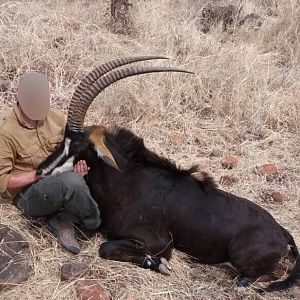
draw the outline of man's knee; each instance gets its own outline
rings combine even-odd
[[[83,224],[85,228],[85,229],[90,230],[95,230],[100,227],[100,226],[102,222],[100,216],[100,214],[99,214],[96,216],[87,218],[83,220]]]

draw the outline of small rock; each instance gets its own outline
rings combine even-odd
[[[231,175],[223,175],[225,176],[221,176],[219,181],[221,185],[226,186],[230,186],[238,182],[240,180],[236,177]]]
[[[279,192],[272,192],[271,195],[271,197],[274,202],[281,203],[288,201],[289,197],[284,194]]]
[[[91,280],[86,279],[82,280],[79,280],[76,284],[76,291],[79,299],[82,300],[111,300],[110,296],[96,280]]]
[[[13,288],[17,284],[24,282],[28,279],[31,271],[29,245],[27,241],[18,233],[9,227],[5,225],[0,224],[0,242],[1,240],[0,249],[0,291],[9,288]]]
[[[221,157],[223,153],[223,151],[219,149],[212,149],[212,150],[209,155],[211,157]]]
[[[1,271],[0,276],[0,291],[11,288],[15,287],[16,285],[28,280],[30,271],[31,271],[31,267],[30,267],[24,263],[20,263],[12,261],[5,269]]]
[[[174,145],[181,145],[184,141],[185,139],[183,135],[179,133],[175,132],[173,132],[169,134],[169,141]]]
[[[238,159],[236,157],[228,155],[223,158],[222,157],[221,163],[224,168],[231,169],[236,166],[237,166],[238,162]]]
[[[67,264],[63,264],[61,268],[61,280],[68,280],[83,276],[87,275],[88,271],[88,267],[87,264],[83,263],[65,263]]]
[[[278,192],[270,190],[266,190],[268,191],[263,191],[261,194],[261,198],[266,201],[272,201],[278,203],[282,203],[288,201],[289,198],[285,194]]]
[[[256,172],[261,175],[270,176],[274,176],[278,174],[279,173],[277,165],[273,164],[265,164],[256,168]]]

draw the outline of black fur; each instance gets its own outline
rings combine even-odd
[[[80,159],[85,159],[91,167],[87,180],[92,194],[100,206],[103,220],[103,230],[107,231],[110,239],[115,241],[104,243],[100,248],[100,255],[107,258],[123,261],[130,261],[142,265],[146,254],[156,257],[170,258],[172,249],[174,247],[198,259],[199,262],[210,264],[229,262],[245,277],[255,280],[262,275],[272,273],[276,268],[280,259],[288,253],[287,245],[291,245],[297,249],[289,233],[279,225],[267,211],[250,201],[228,193],[217,188],[212,178],[204,173],[194,173],[198,168],[182,169],[168,159],[159,156],[145,147],[143,140],[127,130],[115,128],[106,132],[106,144],[122,171],[121,173],[106,165],[98,159],[93,151],[86,151],[79,155]],[[268,290],[284,288],[291,284],[298,278],[299,268],[299,255],[297,251],[297,263],[289,278],[281,284],[271,285]],[[133,244],[129,247],[131,239],[142,245],[138,250]]]
[[[255,280],[262,275],[271,273],[276,269],[281,258],[288,254],[288,245],[292,246],[297,262],[288,279],[268,286],[268,291],[283,289],[294,283],[299,277],[299,253],[291,235],[277,223],[267,211],[250,201],[218,189],[212,178],[195,167],[188,169],[182,169],[168,159],[159,156],[146,148],[142,139],[125,129],[116,128],[106,131],[106,145],[115,159],[122,172],[117,171],[98,158],[93,146],[88,140],[88,136],[97,126],[87,127],[85,133],[73,138],[76,158],[86,160],[91,169],[86,179],[92,194],[100,207],[102,219],[102,231],[106,232],[110,241],[102,244],[98,253],[104,258],[122,261],[129,261],[154,270],[161,270],[162,258],[170,259],[173,247],[190,255],[202,263],[211,264],[229,262],[236,268],[244,282],[248,282],[247,278]],[[144,264],[151,259],[156,263]]]

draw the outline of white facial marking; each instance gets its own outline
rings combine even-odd
[[[52,163],[53,164],[51,164],[47,167],[49,168],[43,169],[42,176],[44,176],[50,172],[51,170],[55,169],[55,167],[59,164],[60,160],[64,157],[65,153],[65,149],[60,156],[55,159]]]
[[[54,160],[47,168],[43,170],[42,177],[49,173],[50,172],[54,169],[54,170],[51,175],[54,174],[62,173],[61,171],[55,172],[56,171],[55,167],[57,166],[64,156],[68,156],[69,152],[69,151],[71,140],[70,138],[66,138],[64,144],[64,149],[61,155]],[[58,169],[63,169],[65,168],[61,168],[70,160],[68,159],[63,165],[57,168]],[[73,159],[74,161],[74,156]],[[63,172],[65,172],[64,170]]]
[[[66,138],[65,141],[65,143],[64,152],[67,157],[69,153],[69,151],[71,140],[70,138]]]
[[[57,168],[55,168],[51,175],[61,174],[62,173],[68,171],[72,171],[73,169],[74,156],[73,156],[69,158],[64,164]]]

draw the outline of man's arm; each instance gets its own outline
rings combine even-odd
[[[35,171],[30,171],[32,172],[27,172],[19,174],[14,174],[10,176],[7,186],[7,191],[11,191],[24,188],[28,185],[38,181],[39,177],[40,176],[37,176]],[[74,172],[76,172],[82,176],[84,176],[88,174],[89,168],[86,163],[87,162],[80,160],[74,167]]]
[[[27,172],[19,174],[14,174],[10,176],[7,186],[7,190],[10,191],[11,191],[24,188],[24,187],[37,181],[40,178],[36,175],[35,171],[30,171],[32,172]]]
[[[0,193],[4,193],[8,192],[8,191],[7,187],[11,177],[13,176],[11,173],[15,161],[16,155],[16,150],[14,145],[10,138],[8,137],[0,129]]]
[[[37,176],[35,171],[30,171],[32,172],[28,172],[19,174],[13,174],[9,179],[7,186],[7,190],[10,191],[21,189],[32,183],[36,182],[39,178],[39,176]],[[85,161],[81,160],[74,167],[74,172],[76,172],[82,176],[84,176],[88,174],[89,168],[86,163]]]

